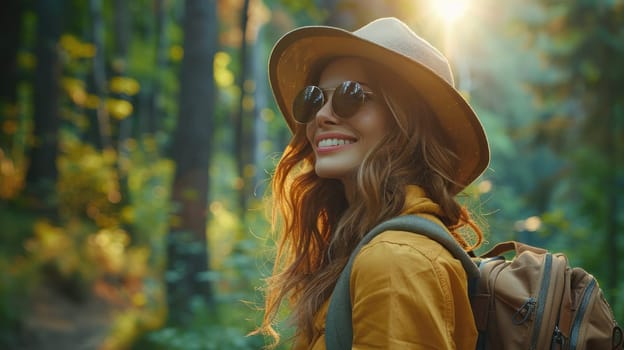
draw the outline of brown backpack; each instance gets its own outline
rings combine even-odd
[[[565,349],[590,350],[613,350],[624,349],[622,330],[616,322],[610,306],[605,299],[596,279],[582,268],[571,268],[565,255],[560,253],[551,253],[544,249],[530,246],[519,242],[506,242],[498,244],[488,252],[478,257],[470,257],[441,226],[418,216],[408,215],[394,218],[382,223],[371,230],[356,247],[338,280],[332,295],[326,319],[326,348],[330,350],[351,349],[352,341],[351,307],[349,286],[352,263],[360,249],[379,233],[390,230],[408,231],[428,236],[441,244],[462,262],[469,278],[469,292],[479,336],[476,349],[490,350]],[[514,251],[516,255],[508,261],[502,254]]]
[[[480,276],[472,292],[471,299],[475,318],[480,335],[478,349],[585,349],[589,350],[610,349],[622,349],[622,331],[616,322],[610,306],[605,299],[596,279],[580,267],[570,268],[566,255],[559,253],[551,253],[544,249],[531,246],[518,242],[507,242],[499,244],[476,260],[479,265]],[[515,252],[513,259],[507,260],[501,255],[508,252]]]

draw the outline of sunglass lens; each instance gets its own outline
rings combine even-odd
[[[296,121],[302,123],[306,123],[313,119],[316,114],[324,104],[324,98],[322,90],[316,86],[307,86],[298,94],[293,103],[293,116]]]
[[[344,81],[335,91],[332,100],[332,107],[335,113],[342,118],[348,118],[354,115],[360,107],[365,98],[365,93],[360,84],[354,81]]]

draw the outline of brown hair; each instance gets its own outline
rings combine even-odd
[[[483,235],[471,219],[467,210],[458,203],[450,190],[454,185],[451,175],[458,160],[454,152],[444,144],[444,135],[427,105],[406,93],[415,90],[397,85],[400,80],[385,73],[378,83],[379,91],[394,119],[395,126],[384,139],[367,155],[357,171],[357,189],[351,205],[348,205],[343,185],[339,180],[319,178],[314,171],[314,154],[305,134],[305,126],[298,127],[277,166],[272,180],[273,212],[272,218],[273,228],[279,235],[279,239],[272,276],[267,279],[264,321],[255,333],[261,332],[273,336],[276,345],[280,337],[272,326],[283,299],[288,299],[291,307],[291,317],[297,328],[297,335],[312,339],[314,315],[330,296],[339,275],[355,245],[371,228],[380,222],[400,214],[404,204],[407,185],[414,184],[423,188],[432,201],[438,204],[446,215],[441,219],[459,243],[467,250],[480,246]],[[469,239],[460,234],[458,229],[468,224],[474,232]]]

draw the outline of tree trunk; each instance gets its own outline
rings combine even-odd
[[[250,163],[249,149],[250,151],[249,128],[249,123],[246,123],[248,113],[244,105],[247,94],[245,87],[245,83],[248,75],[248,45],[246,36],[248,23],[249,0],[244,0],[241,12],[241,20],[240,24],[241,30],[241,44],[239,58],[240,71],[237,84],[240,91],[238,110],[233,117],[236,162],[238,175],[241,182],[237,192],[239,196],[238,201],[239,210],[241,215],[246,212],[247,206],[249,189],[248,178],[244,168]]]
[[[115,76],[126,77],[127,73],[128,55],[131,33],[131,15],[127,0],[123,0],[115,0],[113,4],[114,12],[114,33],[115,45],[113,69],[112,70]],[[115,145],[117,146],[118,152],[120,159],[129,155],[126,146],[127,140],[131,138],[132,130],[132,125],[135,118],[133,114],[121,120],[117,123],[117,129],[115,133],[116,139]],[[116,93],[113,97],[133,103],[132,96],[122,93]],[[126,175],[121,171],[120,175],[123,179]]]
[[[18,1],[12,1],[5,5],[3,10],[0,14],[0,29],[2,34],[0,37],[0,47],[4,48],[0,52],[0,70],[2,78],[0,82],[0,102],[5,102],[15,105],[17,98],[17,81],[18,77],[17,70],[17,53],[20,41],[20,32],[22,8],[24,6]]]
[[[271,94],[268,88],[268,81],[266,78],[266,62],[262,58],[267,56],[264,43],[258,38],[262,29],[259,27],[258,34],[253,44],[250,63],[252,64],[252,75],[255,82],[253,120],[254,127],[252,131],[253,139],[253,144],[252,148],[253,156],[253,163],[256,169],[255,174],[251,182],[252,189],[251,196],[255,193],[261,194],[265,192],[266,188],[266,173],[258,170],[264,168],[267,152],[260,144],[261,140],[268,140],[268,130],[267,123],[263,120],[262,115],[263,111],[268,107],[267,101]]]
[[[131,30],[131,15],[127,1],[123,0],[115,0],[113,4],[114,18],[114,61],[112,70],[114,75],[127,78],[128,52],[130,44]],[[130,190],[128,180],[128,168],[123,165],[131,162],[131,157],[128,142],[131,139],[133,123],[136,118],[136,114],[132,113],[118,122],[116,126],[116,132],[111,133],[116,136],[115,141],[111,146],[117,146],[117,164],[116,168],[120,194],[119,202],[116,203],[117,208],[124,208],[130,204]],[[145,243],[139,241],[135,231],[126,223],[123,220],[120,224],[122,228],[128,232],[134,245]],[[132,103],[132,95],[117,91],[111,91],[111,95],[115,98]]]
[[[213,293],[210,281],[207,277],[209,269],[209,258],[206,235],[206,219],[208,191],[208,171],[210,162],[215,96],[215,88],[213,72],[213,61],[217,46],[217,1],[185,0],[184,35],[184,56],[181,69],[180,113],[172,147],[172,157],[176,164],[176,170],[172,193],[172,199],[177,209],[175,213],[178,223],[172,227],[168,237],[167,287],[169,315],[169,324],[182,325],[188,324],[192,317],[191,300],[201,300],[209,306],[213,306]]]
[[[35,143],[30,151],[30,165],[28,169],[26,182],[29,194],[37,200],[36,207],[44,210],[53,206],[51,199],[57,176],[56,159],[58,151],[58,131],[60,122],[59,113],[59,107],[60,89],[59,85],[60,69],[60,63],[56,45],[59,39],[61,30],[61,15],[63,7],[59,1],[45,0],[39,0],[36,4],[36,12],[38,17],[36,53],[37,61],[34,82],[34,135]]]
[[[167,24],[167,16],[171,7],[166,0],[156,0],[155,4],[156,16],[156,72],[162,72],[166,70],[168,63],[168,51]],[[163,92],[162,85],[163,78],[162,74],[157,73],[155,76],[151,85],[151,90],[149,96],[149,100],[148,113],[145,119],[145,133],[153,135],[159,130],[159,125],[158,121],[164,117],[164,112],[159,101]]]
[[[622,245],[618,245],[618,240],[624,229],[624,220],[621,194],[624,187],[624,172],[622,166],[622,161],[624,153],[624,102],[621,97],[622,85],[622,79],[624,79],[624,72],[620,69],[618,75],[611,78],[617,83],[607,88],[605,93],[608,97],[603,106],[609,106],[606,133],[606,146],[604,151],[607,156],[608,167],[607,172],[607,206],[608,210],[606,228],[608,247],[608,259],[616,263],[609,264],[611,268],[607,287],[612,292],[610,301],[613,305],[624,302],[618,296],[618,288],[622,288],[621,267]],[[620,15],[608,10],[607,15],[606,26],[610,33],[618,33],[624,21]],[[622,45],[620,41],[619,51],[614,49],[608,50],[603,57],[611,59],[621,53]],[[614,42],[618,42],[617,35],[612,34]],[[605,67],[610,63],[605,62]],[[619,60],[615,58],[613,62]]]
[[[99,105],[96,109],[95,121],[92,123],[93,135],[98,135],[94,141],[96,146],[101,149],[110,149],[112,145],[111,142],[111,128],[108,111],[106,106],[107,92],[106,86],[107,82],[106,75],[106,69],[104,51],[105,46],[104,39],[104,32],[102,14],[102,0],[89,0],[89,8],[92,24],[92,39],[93,43],[96,48],[96,52],[93,58],[92,76],[95,93],[99,98]]]
[[[330,26],[335,26],[344,28],[349,29],[355,26],[356,21],[354,12],[342,9],[340,5],[344,5],[345,2],[350,2],[352,1],[336,0],[321,0],[321,6],[326,10],[329,15],[325,20],[323,24]]]
[[[617,190],[621,179],[618,179],[618,151],[619,147],[618,140],[622,140],[621,131],[618,130],[617,120],[622,118],[623,114],[622,106],[616,101],[608,118],[608,124],[611,134],[607,136],[607,146],[606,153],[608,156],[608,161],[607,178],[608,190],[606,195],[607,199],[607,219],[606,226],[608,258],[615,263],[609,264],[610,269],[608,277],[607,288],[611,291],[616,291],[620,280],[619,266],[620,256],[618,249],[618,233],[621,233],[619,216],[621,212],[619,209],[619,198],[620,194]],[[618,303],[617,297],[618,293],[612,292],[610,301],[613,305]]]
[[[18,125],[20,113],[17,108],[17,97],[18,75],[17,55],[20,44],[20,36],[21,32],[20,27],[22,18],[23,6],[19,1],[13,1],[8,3],[0,14],[0,45],[3,49],[0,52],[0,75],[2,78],[0,81],[0,109],[4,111],[0,116],[0,125]],[[9,154],[12,150],[15,131],[0,132],[0,153]]]

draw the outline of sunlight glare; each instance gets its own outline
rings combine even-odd
[[[448,22],[453,22],[465,13],[468,4],[468,0],[436,0],[434,4],[436,13]]]

